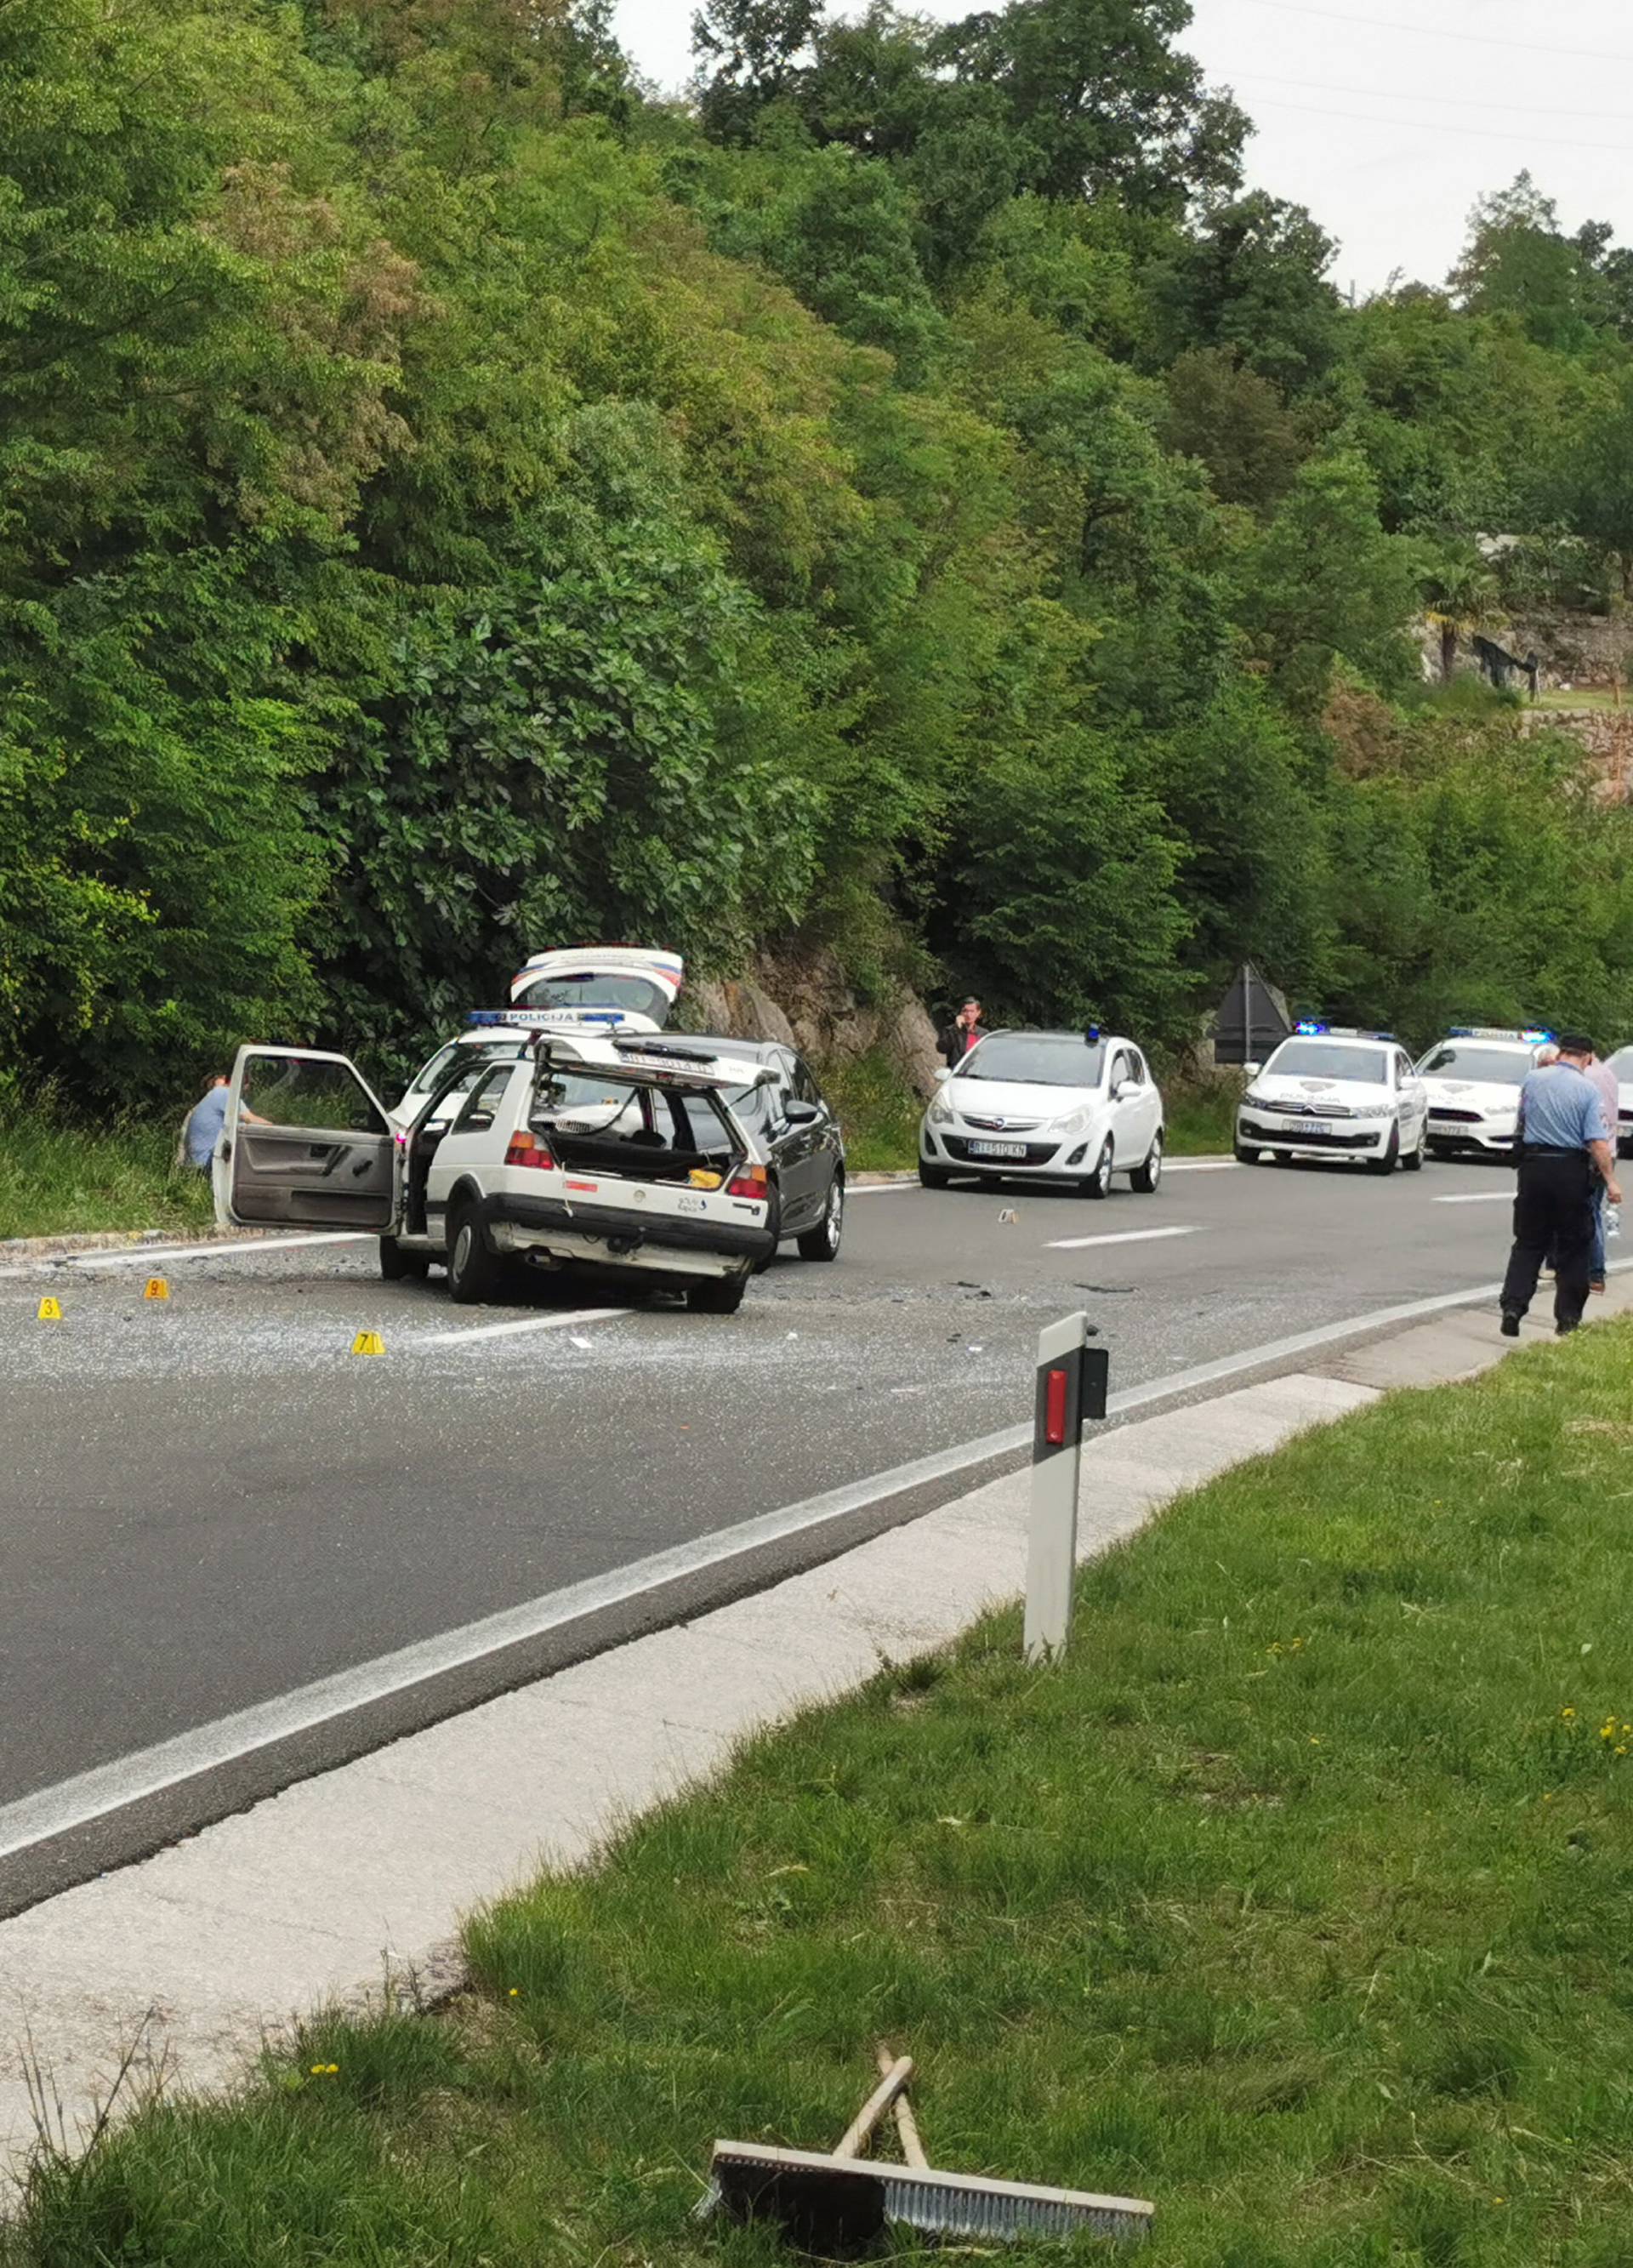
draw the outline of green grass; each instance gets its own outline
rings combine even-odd
[[[754,1743],[725,1781],[639,1822],[592,1872],[541,1881],[468,1926],[475,1987],[443,2018],[319,2026],[242,2102],[163,2108],[107,2138],[80,2170],[43,2161],[4,2257],[11,2268],[674,2268],[776,2258],[764,2234],[699,2229],[687,2217],[717,2132],[821,2146],[864,2092],[881,2035],[920,2060],[917,2103],[935,2162],[1152,2197],[1159,2213],[1147,2261],[1198,2268],[1612,2268],[1633,2247],[1633,1327],[1621,1324],[1518,1357],[1472,1385],[1401,1396],[1220,1478],[1084,1576],[1073,1651],[1059,1670],[1024,1668],[1012,1612],[986,1622],[952,1656],[880,1675],[858,1697]]]
[[[1542,692],[1534,706],[1544,709],[1568,711],[1607,711],[1622,707],[1614,693],[1608,689],[1587,688],[1570,690],[1552,689]]]
[[[98,1231],[195,1228],[212,1218],[207,1177],[195,1172],[177,1172],[172,1164],[181,1112],[168,1127],[129,1123],[96,1129],[72,1125],[46,1106],[11,1100],[0,1104],[0,1239]]]
[[[1164,1083],[1167,1153],[1172,1156],[1230,1154],[1233,1145],[1235,1112],[1245,1082],[1235,1075],[1225,1075],[1201,1086],[1171,1081]]]

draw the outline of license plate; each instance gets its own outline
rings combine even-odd
[[[1302,1132],[1317,1137],[1327,1136],[1332,1132],[1332,1123],[1317,1120],[1306,1120],[1294,1132]]]
[[[983,1141],[970,1141],[969,1152],[974,1157],[1016,1160],[1024,1160],[1027,1153],[1027,1145],[1023,1143],[1001,1143]]]

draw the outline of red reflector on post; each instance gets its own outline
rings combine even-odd
[[[1068,1394],[1068,1372],[1063,1368],[1052,1368],[1048,1374],[1046,1384],[1045,1440],[1048,1446],[1062,1446],[1065,1443]]]

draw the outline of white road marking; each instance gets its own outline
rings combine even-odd
[[[1514,1191],[1511,1189],[1440,1195],[1432,1200],[1439,1204],[1465,1204],[1486,1203],[1512,1203]]]
[[[417,1336],[413,1343],[416,1346],[467,1345],[496,1338],[575,1325],[581,1325],[619,1317],[630,1313],[627,1307],[594,1308],[526,1316],[495,1323]]]
[[[1025,1448],[1033,1438],[1028,1421],[694,1540],[290,1691],[0,1807],[0,1859],[372,1703],[683,1578],[720,1566],[770,1543],[822,1527],[902,1493]],[[1431,1296],[1270,1342],[1109,1396],[1108,1413],[1114,1416],[1204,1388],[1377,1330],[1497,1299],[1500,1286],[1491,1283],[1470,1290]],[[1633,1268],[1632,1260],[1613,1263],[1611,1273]]]
[[[1201,1233],[1197,1227],[1189,1226],[1167,1226],[1146,1229],[1052,1241],[1043,1248],[1070,1250],[1105,1246],[1122,1245],[1140,1241],[1170,1239]]]
[[[919,1190],[922,1186],[916,1178],[883,1183],[856,1184],[848,1182],[846,1186],[846,1200],[872,1195],[897,1193],[908,1190]]]
[[[314,1232],[243,1241],[224,1241],[189,1246],[154,1247],[70,1255],[60,1264],[77,1269],[102,1267],[144,1267],[152,1262],[196,1258],[236,1258],[288,1249],[377,1241],[373,1232]]]
[[[1162,1169],[1164,1177],[1178,1172],[1239,1170],[1238,1160],[1230,1157],[1202,1157],[1181,1159],[1165,1157]]]

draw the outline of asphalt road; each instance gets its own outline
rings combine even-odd
[[[0,1279],[0,1827],[8,1805],[310,1683],[749,1518],[1026,1420],[1037,1330],[1082,1305],[1108,1345],[1116,1391],[1306,1330],[1495,1280],[1506,1247],[1505,1173],[1477,1163],[1381,1182],[1340,1169],[1175,1169],[1154,1199],[1118,1189],[1109,1203],[1015,1189],[892,1188],[853,1196],[843,1256],[832,1267],[780,1259],[733,1319],[697,1317],[667,1303],[571,1319],[617,1292],[528,1283],[500,1308],[454,1309],[440,1285],[382,1285],[368,1242],[310,1244],[114,1265],[101,1260]],[[256,1764],[0,1863],[0,1910],[166,1838],[345,1751],[296,1740]],[[411,1697],[349,1733],[350,1752],[537,1668],[517,1655]],[[383,1359],[350,1353],[360,1330],[381,1334]],[[149,1270],[167,1277],[169,1301],[143,1299]],[[61,1299],[61,1322],[35,1319],[43,1292]]]

